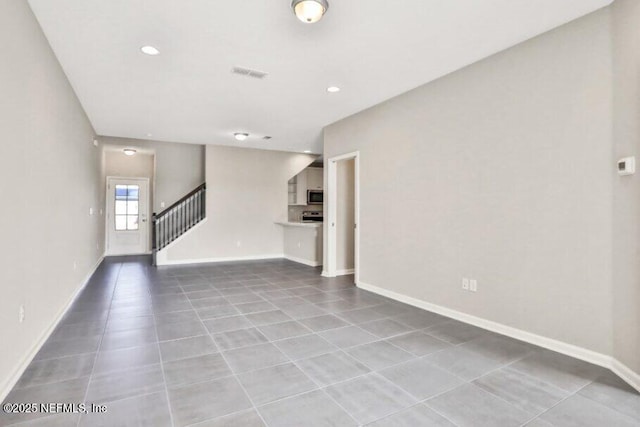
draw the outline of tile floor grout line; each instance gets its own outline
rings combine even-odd
[[[525,426],[532,421],[541,417],[545,414],[547,413],[554,408],[561,404],[568,399],[576,395],[583,389],[592,383],[594,381],[591,381],[586,384],[585,384],[572,393],[571,393],[549,408],[537,415],[523,423],[521,426]]]
[[[96,352],[88,382],[84,397],[83,402],[86,403],[88,396],[95,369],[97,363],[108,322],[111,314],[111,307],[113,303],[113,299],[118,283],[118,279],[120,275],[122,268],[122,264],[118,262],[118,267],[116,275],[114,282],[113,290],[111,292],[111,296],[109,304],[109,311],[106,318],[102,334]],[[76,425],[76,427],[79,427],[82,420],[87,414],[81,414],[78,418]]]
[[[213,337],[210,337],[212,340],[224,362],[232,374],[232,376],[239,385],[250,403],[252,408],[258,415],[264,424],[268,425],[264,419],[262,415],[258,410],[253,400],[249,394],[246,389],[237,376],[233,373],[233,369],[224,355],[222,349],[218,344]],[[196,310],[196,314],[200,320],[201,325],[208,331],[202,320]],[[214,417],[209,420],[214,420],[221,417]],[[194,309],[193,305],[190,303]],[[226,414],[222,416],[229,415]],[[203,420],[203,421],[209,421],[207,420]]]
[[[319,390],[326,396],[336,404],[350,417],[355,421],[356,425],[360,425],[359,421],[345,408],[335,399],[326,391],[326,386],[323,386],[320,384],[313,378],[304,371],[297,362],[301,361],[302,359],[293,360],[293,358],[284,352],[276,346],[283,355],[289,359],[290,363],[294,365],[302,374],[318,387],[318,388],[314,390],[308,391],[309,393],[313,391]],[[333,352],[311,357],[304,360],[326,355],[336,353]],[[338,348],[338,351],[344,352]],[[289,396],[285,398],[293,397],[295,396]],[[323,337],[317,336],[321,339]],[[283,400],[286,398],[281,399]]]
[[[602,402],[599,402],[592,398],[588,396],[580,394],[581,391],[585,388],[593,384],[598,379],[596,378],[588,384],[583,387],[574,394],[598,404],[604,406],[609,409],[616,412],[621,415],[625,417],[630,419],[632,421],[637,422],[639,421],[635,419],[629,415],[620,411],[616,408],[606,404]]]
[[[157,341],[156,343],[159,357],[160,361],[160,370],[162,374],[165,396],[167,400],[167,405],[170,417],[170,421],[171,425],[175,427],[175,418],[173,414],[167,381],[166,377],[165,368],[163,361],[158,331],[158,322],[157,324],[155,313],[153,309],[154,305],[153,300],[151,303],[152,310],[152,314],[154,319],[154,327]]]

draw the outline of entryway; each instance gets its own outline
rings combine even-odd
[[[106,255],[121,255],[144,254],[150,252],[149,241],[149,178],[133,178],[107,177],[106,204],[107,208],[106,223]]]

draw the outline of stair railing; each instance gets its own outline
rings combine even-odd
[[[154,213],[152,225],[153,261],[155,266],[157,252],[163,249],[205,218],[206,214],[206,183],[204,183],[158,214]]]

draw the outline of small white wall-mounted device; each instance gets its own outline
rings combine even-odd
[[[618,160],[617,166],[618,174],[622,176],[627,175],[631,175],[635,173],[636,168],[635,161],[635,157],[628,157]]]

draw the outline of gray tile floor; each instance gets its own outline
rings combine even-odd
[[[282,260],[153,269],[146,257],[108,258],[5,400],[14,403],[36,402],[91,403],[106,405],[106,414],[0,414],[1,425],[38,426],[375,426],[640,426],[640,396],[610,372],[598,367],[368,293],[353,287],[352,277],[329,279],[320,277],[318,270]]]

